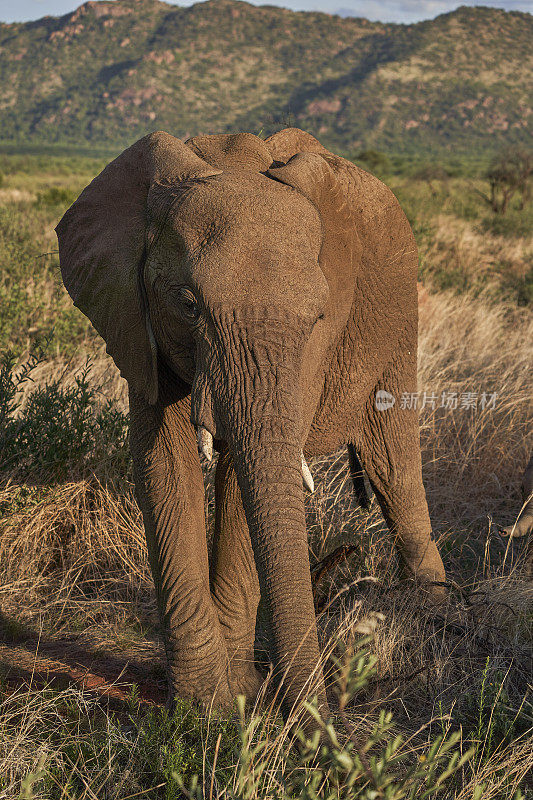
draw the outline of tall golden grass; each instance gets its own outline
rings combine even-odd
[[[310,463],[318,490],[306,501],[313,564],[343,542],[357,545],[352,555],[326,574],[316,587],[324,664],[338,640],[350,643],[364,630],[373,632],[372,649],[377,658],[377,677],[348,711],[350,723],[361,732],[371,728],[383,708],[394,710],[397,727],[415,754],[433,732],[483,717],[483,726],[476,728],[481,756],[463,767],[460,778],[444,796],[458,800],[474,798],[512,798],[533,764],[533,751],[524,699],[531,680],[531,606],[533,587],[525,576],[522,544],[500,538],[497,525],[510,523],[519,510],[518,482],[531,450],[533,321],[527,311],[445,293],[429,295],[420,307],[419,390],[439,397],[434,408],[427,404],[420,414],[424,478],[435,532],[445,559],[451,583],[449,601],[439,608],[432,605],[421,590],[398,583],[393,548],[375,500],[368,515],[354,505],[344,451]],[[0,714],[0,798],[14,797],[19,782],[45,752],[50,769],[56,761],[47,739],[63,704],[73,704],[90,719],[98,705],[98,692],[89,692],[77,681],[53,695],[41,688],[35,677],[73,669],[69,646],[92,653],[92,672],[121,662],[127,675],[117,665],[115,680],[125,685],[132,682],[128,664],[136,664],[136,682],[164,685],[161,649],[157,640],[157,620],[141,520],[129,475],[105,482],[96,475],[58,485],[25,484],[4,478],[0,494],[0,576],[0,612],[6,634],[0,652],[4,672],[17,667],[26,676],[16,689],[9,682]],[[81,797],[126,799],[129,791],[124,775],[134,768],[135,735],[132,737],[132,762],[116,773],[111,753],[100,774],[81,759],[68,766],[86,787]],[[261,706],[268,732],[265,758],[274,783],[283,774],[284,744],[290,729],[280,726],[265,697]],[[101,350],[93,356],[93,374],[104,395],[127,409],[125,385]],[[50,361],[35,369],[36,383],[60,378],[67,386],[86,359],[81,353],[76,359]],[[505,708],[520,721],[518,737],[494,746],[494,718]],[[208,526],[213,521],[212,465],[206,472]],[[458,394],[458,407],[453,410],[440,407],[441,392]],[[462,394],[477,392],[477,409],[460,407]],[[481,393],[496,394],[495,407],[480,408]],[[492,717],[478,711],[483,691],[492,705]],[[110,738],[130,735],[110,720]],[[208,773],[213,754],[206,751],[204,761]],[[223,797],[223,787],[215,787],[213,797]]]

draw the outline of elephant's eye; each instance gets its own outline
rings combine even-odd
[[[181,286],[178,291],[178,296],[181,310],[184,316],[188,321],[193,322],[197,321],[200,315],[199,305],[193,292],[187,287]]]

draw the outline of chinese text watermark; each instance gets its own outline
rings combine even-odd
[[[376,392],[375,399],[375,405],[378,411],[385,411],[392,408],[398,400],[398,408],[404,410],[445,409],[449,411],[454,411],[458,409],[469,409],[482,411],[495,409],[497,404],[498,392],[476,391],[459,392],[451,391],[440,391],[402,392],[398,398],[386,390],[381,389]]]

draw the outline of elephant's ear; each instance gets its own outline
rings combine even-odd
[[[268,137],[264,140],[264,144],[268,149],[271,154],[273,160],[283,163],[283,164],[290,160],[295,154],[306,152],[324,154],[329,154],[329,152],[317,139],[307,132],[297,128],[286,128]]]
[[[296,189],[315,205],[321,215],[323,224],[326,228],[344,226],[352,227],[363,222],[366,226],[376,215],[386,211],[393,205],[398,205],[393,193],[381,181],[349,161],[325,150],[321,152],[300,152],[295,155],[284,165],[268,169],[268,175]]]
[[[272,165],[273,159],[268,148],[260,138],[250,133],[239,133],[235,134],[206,135],[190,138],[185,143],[194,153],[214,166],[223,169],[237,169],[249,171],[262,172],[266,170]]]
[[[353,294],[353,271],[355,251],[360,249],[357,233],[357,220],[353,213],[349,190],[344,181],[339,179],[323,156],[313,153],[299,153],[291,158],[284,166],[270,169],[266,174],[275,179],[294,188],[306,197],[316,208],[321,218],[323,238],[320,256],[320,263],[330,286],[341,278],[343,285],[350,286]],[[341,265],[343,266],[342,275],[338,273]]]
[[[106,343],[108,352],[132,388],[152,404],[157,400],[157,355],[155,342],[150,327],[142,289],[141,269],[144,258],[148,194],[165,186],[175,186],[186,180],[214,175],[221,173],[196,156],[183,142],[164,132],[155,132],[139,140],[108,165],[84,190],[57,225],[60,263],[63,281],[76,306],[89,318]]]
[[[267,175],[294,188],[306,197],[318,209],[323,229],[323,241],[320,256],[321,267],[330,286],[336,285],[337,296],[342,293],[344,299],[335,315],[341,318],[348,314],[349,295],[353,293],[355,268],[361,259],[372,260],[378,265],[392,263],[399,258],[405,259],[406,269],[416,274],[416,247],[408,223],[393,193],[379,180],[345,159],[329,153],[304,152],[293,156],[285,165],[268,170]]]

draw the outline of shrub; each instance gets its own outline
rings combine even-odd
[[[36,203],[37,207],[53,207],[60,206],[65,208],[71,205],[75,200],[77,195],[68,189],[62,187],[52,186],[38,193]]]
[[[26,382],[31,380],[31,373],[42,358],[42,349],[30,355],[24,364],[16,372],[14,354],[8,350],[0,360],[0,455],[2,467],[21,478],[32,476],[46,480],[63,478],[73,471],[79,474],[124,456],[127,424],[127,416],[114,408],[110,402],[99,397],[99,387],[91,386],[89,380],[91,367],[89,358],[77,377],[74,386],[64,387],[56,380],[34,389],[22,405],[21,390]]]
[[[361,162],[363,166],[371,172],[382,173],[386,173],[390,171],[391,165],[389,158],[385,153],[373,149],[370,149],[359,152],[355,157],[355,162]]]
[[[514,209],[504,216],[500,214],[484,217],[477,226],[480,232],[507,237],[526,237],[531,234],[532,226],[532,219],[530,215],[523,212],[521,213]]]
[[[427,164],[416,171],[413,175],[414,180],[426,182],[433,196],[437,195],[437,191],[435,187],[435,182],[443,183],[446,184],[450,177],[448,172],[445,168],[438,164]]]
[[[473,748],[461,755],[456,748],[461,734],[443,735],[428,743],[422,754],[405,747],[403,738],[395,733],[392,713],[382,710],[370,733],[354,730],[347,718],[346,707],[356,694],[363,690],[376,673],[375,659],[367,650],[368,636],[346,648],[338,642],[342,657],[331,657],[336,670],[336,692],[338,699],[338,719],[323,720],[319,713],[316,698],[304,703],[305,713],[315,721],[316,729],[311,735],[299,725],[295,725],[293,744],[277,757],[278,776],[275,782],[272,778],[274,745],[265,729],[265,719],[253,713],[247,720],[244,697],[238,697],[240,745],[234,780],[226,786],[223,796],[227,800],[253,800],[267,796],[275,800],[317,800],[322,797],[331,800],[373,800],[378,797],[387,800],[434,796],[441,791],[445,782],[472,757]],[[177,772],[174,776],[186,797],[203,800],[207,795],[196,774],[187,786]],[[340,722],[347,734],[341,737],[338,732]]]

